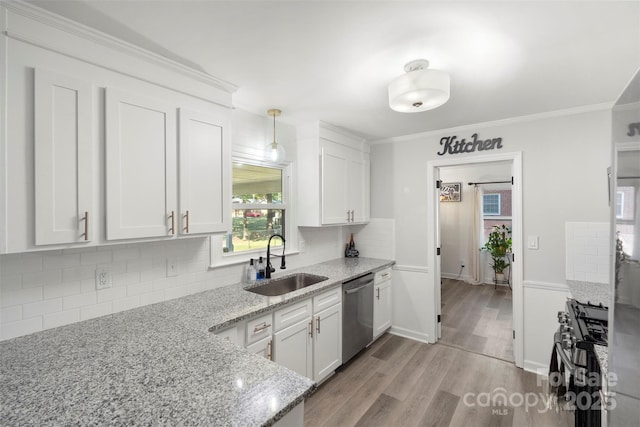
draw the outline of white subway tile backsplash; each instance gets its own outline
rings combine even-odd
[[[163,301],[227,285],[241,281],[244,266],[234,265],[209,271],[209,238],[193,238],[179,241],[166,241],[122,244],[18,254],[0,255],[0,339],[7,339],[84,320]],[[308,249],[297,258],[307,264],[339,257],[343,249],[336,245],[339,229],[331,230],[309,231],[305,237]],[[99,291],[95,290],[95,271],[98,267],[111,273],[114,287]],[[178,260],[178,276],[166,277],[167,259]],[[388,229],[374,240],[387,242]]]
[[[55,298],[57,299],[46,300],[25,304],[23,306],[23,319],[27,319],[32,317],[41,316],[45,314],[49,314],[62,311],[62,298]]]
[[[33,288],[22,289],[16,290],[10,290],[2,293],[2,297],[1,306],[6,307],[25,304],[42,300],[43,298],[43,287],[35,287]]]
[[[54,270],[50,271],[46,271],[30,272],[22,274],[22,287],[24,288],[40,286],[45,285],[49,285],[54,286],[62,283],[62,270]]]
[[[80,308],[80,320],[86,320],[107,315],[112,313],[112,301],[108,301],[102,303],[88,306],[84,306]]]
[[[74,308],[76,309],[67,310],[43,316],[43,328],[46,329],[53,328],[73,323],[80,321],[80,308]]]
[[[95,304],[97,299],[97,295],[95,291],[88,293],[83,293],[75,295],[68,296],[63,298],[63,310],[65,310],[87,306]]]
[[[42,330],[42,317],[36,317],[28,319],[4,324],[0,324],[0,339],[4,340],[36,332]]]
[[[3,308],[0,310],[1,314],[0,319],[0,324],[9,323],[18,321],[22,319],[22,305],[17,305],[9,307]]]
[[[608,283],[609,279],[610,259],[609,232],[609,223],[566,222],[565,227],[566,261],[566,280],[578,280],[599,283]]]
[[[114,313],[140,307],[140,295],[135,295],[137,296],[132,296],[120,299],[114,300],[113,303],[113,311]]]

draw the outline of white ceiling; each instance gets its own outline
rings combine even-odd
[[[88,1],[30,0],[29,2],[102,31],[194,67],[239,86],[233,100],[236,107],[265,116],[269,107],[284,110],[279,120],[291,124],[318,119],[352,130],[374,140],[502,119],[604,103],[613,103],[640,64],[640,1],[341,1],[296,1],[94,0]],[[451,76],[451,98],[446,105],[431,111],[409,114],[389,110],[386,85],[401,73],[406,62],[419,58],[429,59],[432,67],[448,71]]]

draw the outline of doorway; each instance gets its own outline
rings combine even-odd
[[[504,225],[511,230],[512,224],[511,182],[512,170],[511,162],[493,162],[478,164],[441,167],[439,172],[442,183],[439,210],[439,228],[441,255],[441,342],[454,347],[497,358],[513,363],[512,314],[512,301],[510,275],[505,273],[505,279],[496,284],[491,259],[487,252],[478,250],[483,246],[494,226]]]
[[[427,254],[433,267],[432,282],[434,310],[435,316],[432,333],[439,341],[442,337],[442,258],[440,249],[442,245],[440,230],[439,190],[435,185],[440,179],[441,171],[446,168],[453,167],[473,166],[484,167],[493,163],[508,164],[513,179],[512,192],[512,226],[513,252],[511,270],[511,305],[513,342],[513,356],[516,366],[523,367],[523,336],[522,265],[522,152],[516,152],[457,159],[440,159],[428,162],[427,198],[434,203],[430,203],[432,221],[428,222]]]

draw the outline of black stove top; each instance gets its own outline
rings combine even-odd
[[[608,314],[608,308],[601,304],[597,305],[588,303],[582,303],[574,299],[570,299],[567,303],[568,313],[572,320],[572,324],[577,340],[597,345],[607,346]]]

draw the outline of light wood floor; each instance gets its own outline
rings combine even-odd
[[[513,352],[512,325],[512,297],[511,290],[506,286],[497,286],[495,290],[493,285],[486,285],[474,286],[458,280],[448,279],[443,279],[441,287],[442,319],[441,329],[442,333],[441,342],[467,350],[499,358],[514,363]]]
[[[573,427],[573,414],[556,409],[555,404],[548,409],[547,385],[544,379],[516,367],[511,361],[511,316],[510,291],[500,288],[493,293],[493,286],[483,286],[465,289],[453,281],[443,284],[443,338],[438,344],[426,344],[392,335],[386,334],[329,378],[305,403],[305,426],[345,427],[352,426],[475,426],[556,426]],[[499,405],[501,396],[508,402],[506,406]],[[503,329],[509,331],[508,345]],[[477,298],[471,296],[470,292],[478,292]],[[463,328],[464,323],[472,327]]]

